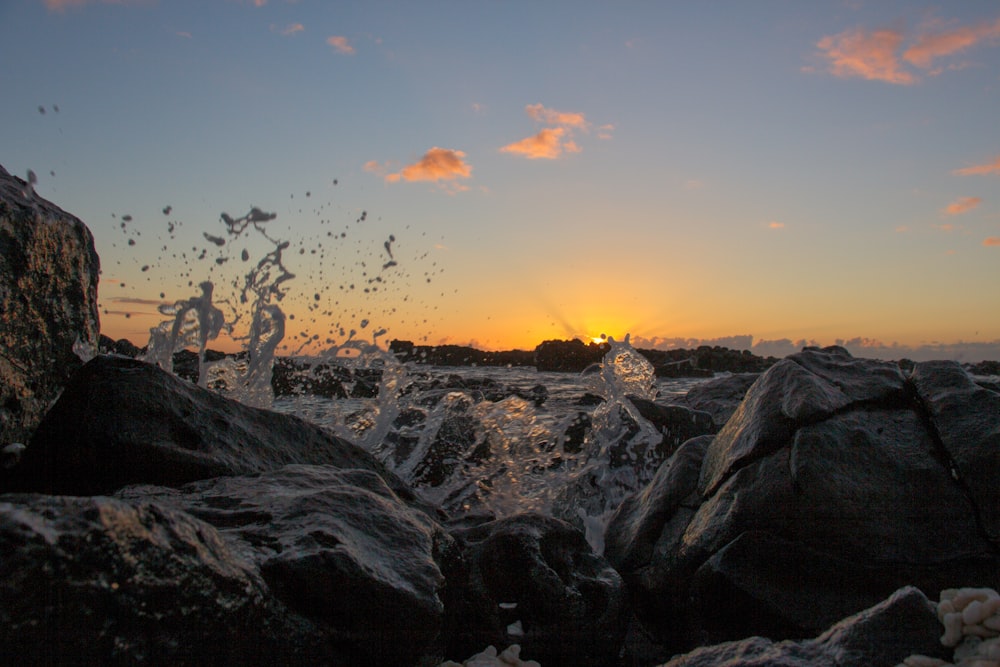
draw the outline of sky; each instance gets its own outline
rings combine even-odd
[[[310,350],[354,339],[469,345],[484,349],[532,349],[543,340],[631,335],[633,346],[667,348],[716,343],[781,356],[808,344],[841,344],[864,356],[1000,360],[1000,5],[994,0],[936,4],[907,1],[611,2],[327,2],[304,0],[0,0],[0,165],[23,179],[34,173],[36,192],[82,219],[93,232],[103,267],[99,291],[102,333],[142,344],[164,316],[158,306],[198,296],[207,279],[236,339],[244,334],[253,307],[242,301],[248,271],[288,316],[284,351]],[[263,214],[239,234],[220,215],[238,221],[257,207]]]

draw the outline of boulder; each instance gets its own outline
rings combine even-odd
[[[134,502],[152,502],[184,511],[216,527],[233,551],[255,565],[272,594],[350,657],[349,664],[412,665],[441,632],[444,608],[441,596],[445,581],[436,559],[446,560],[454,543],[440,527],[421,512],[408,508],[389,488],[381,477],[368,470],[341,470],[328,466],[292,465],[257,475],[229,477],[194,482],[176,489],[143,485],[120,489],[117,497]]]
[[[246,474],[274,469],[290,463],[320,464],[371,470],[381,475],[395,492],[412,501],[413,495],[406,485],[369,454],[357,446],[297,417],[246,406],[180,379],[148,363],[116,356],[98,356],[86,364],[74,377],[40,425],[17,466],[0,474],[0,490],[77,495],[107,494],[129,484],[154,484],[172,486],[217,476]]]
[[[656,641],[675,649],[694,643],[718,642],[759,634],[775,639],[813,637],[836,620],[870,606],[904,584],[913,584],[927,593],[954,586],[995,585],[1000,579],[1000,553],[987,527],[997,493],[988,483],[998,475],[995,433],[999,411],[993,393],[951,375],[961,368],[928,366],[908,380],[894,364],[852,358],[843,348],[807,349],[776,364],[756,381],[732,417],[714,438],[689,440],[661,469],[647,487],[621,505],[606,531],[606,555],[622,574],[636,598],[638,618]]]
[[[679,400],[678,404],[711,414],[714,423],[717,429],[722,427],[729,419],[743,400],[748,390],[759,377],[760,373],[740,373],[728,375],[722,375],[696,385],[689,390],[684,397]]]
[[[454,587],[460,600],[451,606],[453,640],[449,648],[450,657],[460,659],[485,645],[504,646],[514,642],[522,646],[524,658],[537,661],[546,667],[562,665],[607,665],[616,663],[624,632],[625,596],[621,578],[605,560],[593,553],[582,533],[567,523],[537,514],[523,514],[452,532],[461,548],[467,570],[466,578]]]
[[[88,498],[12,494],[0,496],[0,646],[0,662],[7,664],[95,665],[99,664],[204,665],[337,664],[340,653],[274,599],[253,564],[230,548],[213,527],[182,512],[151,503],[132,503],[105,497]]]
[[[97,290],[100,267],[91,232],[81,221],[34,193],[29,184],[9,174],[0,166],[0,447],[16,442],[25,443],[72,374],[82,363],[73,350],[77,342],[83,350],[95,350],[98,344],[99,326]]]
[[[534,355],[534,365],[538,371],[575,372],[581,372],[590,365],[601,361],[604,356],[610,349],[610,343],[593,343],[585,344],[579,339],[571,340],[552,340],[544,341],[535,348]]]
[[[734,665],[746,667],[864,667],[897,665],[913,653],[941,659],[949,657],[937,639],[941,631],[934,606],[921,591],[913,587],[903,587],[882,602],[840,621],[814,639],[777,642],[758,636],[706,647],[673,658],[661,667],[720,667]]]

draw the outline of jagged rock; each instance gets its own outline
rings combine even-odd
[[[759,377],[760,373],[741,373],[721,376],[698,384],[690,389],[687,393],[678,403],[696,410],[707,412],[712,415],[713,421],[717,428],[721,428],[729,419],[743,400],[748,390]]]
[[[830,667],[856,667],[893,666],[914,653],[944,659],[947,655],[937,638],[941,630],[933,605],[922,592],[912,587],[898,589],[887,599],[853,616],[843,619],[816,638],[802,641],[776,641],[757,636],[727,643],[700,648],[690,653],[675,657],[660,667]]]
[[[707,434],[712,434],[717,431],[711,414],[680,405],[663,405],[635,396],[627,397],[638,410],[641,416],[652,424],[665,437],[658,448],[665,458],[686,441],[692,438]]]
[[[1000,420],[1000,394],[979,386],[960,365],[954,362],[928,362],[917,364],[911,376],[920,400],[926,408],[956,473],[967,487],[974,500],[982,521],[983,529],[993,542],[1000,547]]]
[[[963,442],[965,460],[976,461],[982,487],[998,473],[992,430],[999,414],[989,392],[962,384],[967,394],[950,390],[951,404],[939,412],[979,414],[981,418],[951,426],[946,419],[934,420],[934,404],[928,410],[895,364],[855,359],[840,348],[808,349],[773,366],[753,385],[740,407],[714,439],[690,441],[665,464],[648,487],[621,505],[606,533],[606,555],[628,582],[637,602],[639,618],[658,642],[677,648],[692,642],[717,642],[761,633],[774,639],[810,637],[841,617],[867,607],[907,583],[928,592],[959,585],[995,585],[1000,577],[1000,555],[981,525],[982,504],[997,496],[988,488],[977,498],[960,467],[954,477],[943,442]],[[954,385],[955,381],[931,378],[931,367],[919,386]]]
[[[625,595],[621,578],[604,559],[593,553],[581,532],[564,522],[537,514],[523,514],[451,533],[460,544],[467,568],[467,578],[455,587],[462,603],[453,605],[453,639],[450,650],[456,660],[486,645],[521,644],[524,659],[536,660],[546,667],[564,665],[608,665],[616,662],[624,631]]]
[[[184,665],[289,665],[342,664],[343,653],[274,599],[251,562],[231,550],[213,527],[182,512],[149,503],[133,504],[105,497],[83,498],[12,494],[0,496],[0,662],[7,664],[95,665],[100,664]]]
[[[440,595],[445,581],[436,559],[446,560],[453,545],[451,538],[424,514],[407,507],[375,473],[365,470],[340,470],[327,466],[292,465],[253,476],[226,477],[190,483],[178,489],[137,485],[120,490],[117,496],[135,502],[153,502],[183,510],[216,527],[232,548],[258,567],[271,592],[292,611],[309,620],[314,627],[352,657],[350,664],[411,665],[440,633],[444,609]]]
[[[84,349],[97,349],[99,331],[97,289],[100,266],[91,233],[84,223],[33,192],[29,184],[9,174],[0,166],[0,446],[15,442],[26,442],[61,389],[82,363],[73,350],[78,340]]]
[[[23,452],[20,464],[0,475],[0,489],[75,495],[107,494],[129,484],[145,483],[174,486],[201,479],[265,471],[291,463],[323,464],[372,470],[382,476],[395,492],[408,499],[414,498],[407,486],[372,456],[355,445],[294,416],[248,407],[178,378],[148,363],[120,357],[99,356],[89,362],[74,376]]]

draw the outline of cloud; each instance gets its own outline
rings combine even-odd
[[[938,225],[933,225],[938,229],[945,232],[951,232],[955,230],[955,225],[948,223]]]
[[[947,206],[942,212],[947,215],[957,215],[969,212],[979,206],[982,201],[981,197],[961,197]]]
[[[89,4],[106,4],[129,5],[138,5],[149,4],[149,0],[43,0],[46,9],[51,12],[62,12],[69,9],[81,8]]]
[[[995,173],[1000,174],[1000,156],[998,156],[994,162],[986,164],[973,166],[955,170],[954,169],[953,174],[960,175],[985,175]]]
[[[279,29],[276,25],[272,24],[270,28],[272,32],[277,32],[283,36],[292,36],[299,32],[304,31],[304,25],[300,23],[293,23]]]
[[[350,45],[347,37],[341,36],[331,36],[326,39],[326,43],[335,49],[339,53],[349,55],[354,55],[356,51],[354,47]]]
[[[898,225],[894,230],[895,232],[900,233],[906,233],[910,231],[909,227],[905,225]]]
[[[532,105],[526,105],[525,110],[529,117],[536,121],[544,124],[586,130],[588,129],[588,124],[583,113],[575,112],[562,112],[546,108],[541,104],[536,104]]]
[[[186,39],[192,39],[192,35],[190,32],[184,31],[177,31],[179,32],[175,32],[176,36]]]
[[[383,166],[373,160],[365,164],[364,170],[381,175],[387,183],[425,181],[440,183],[444,182],[448,183],[447,191],[454,192],[466,190],[467,187],[457,182],[458,179],[466,179],[471,177],[472,166],[464,161],[466,154],[462,151],[433,147],[424,154],[418,161],[404,167],[398,172],[388,173],[388,165]]]
[[[770,221],[767,226],[771,229],[781,229],[785,228],[785,224],[781,222],[777,221]]]
[[[859,77],[869,80],[876,80],[905,85],[915,83],[917,79],[911,74],[901,69],[897,52],[903,40],[903,33],[894,30],[884,29],[869,32],[860,27],[822,38],[816,45],[829,61],[829,72],[839,78]]]
[[[535,135],[510,144],[499,149],[502,152],[511,153],[524,156],[529,159],[556,159],[560,157],[565,149],[568,152],[579,152],[579,148],[572,140],[564,141],[566,133],[565,128],[558,127],[556,128],[545,128]]]
[[[934,59],[954,54],[970,48],[981,42],[1000,38],[1000,18],[993,22],[983,22],[974,26],[962,27],[936,32],[928,32],[919,36],[914,44],[903,53],[903,58],[917,67],[928,69],[932,66]]]
[[[1000,237],[988,237],[982,241],[982,245],[986,247],[995,246],[1000,246]]]
[[[597,135],[598,139],[605,140],[609,140],[613,137],[612,133],[615,129],[615,126],[612,124],[604,124],[599,127]]]

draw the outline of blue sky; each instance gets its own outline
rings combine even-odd
[[[630,334],[642,344],[661,347],[717,340],[767,349],[852,340],[852,349],[895,357],[926,347],[936,356],[1000,357],[1000,12],[997,3],[803,2],[298,2],[9,0],[0,6],[0,51],[5,61],[0,102],[0,164],[15,175],[38,174],[38,191],[89,224],[102,258],[102,329],[140,342],[159,320],[155,303],[187,298],[206,275],[222,286],[240,271],[237,260],[216,265],[211,258],[238,252],[238,243],[215,249],[202,234],[222,235],[219,213],[244,214],[252,205],[277,214],[272,234],[292,243],[286,263],[295,276],[282,307],[296,315],[295,336],[337,341],[365,320],[394,337],[495,348],[532,347],[543,339]],[[382,271],[384,242],[392,235],[398,265]]]

